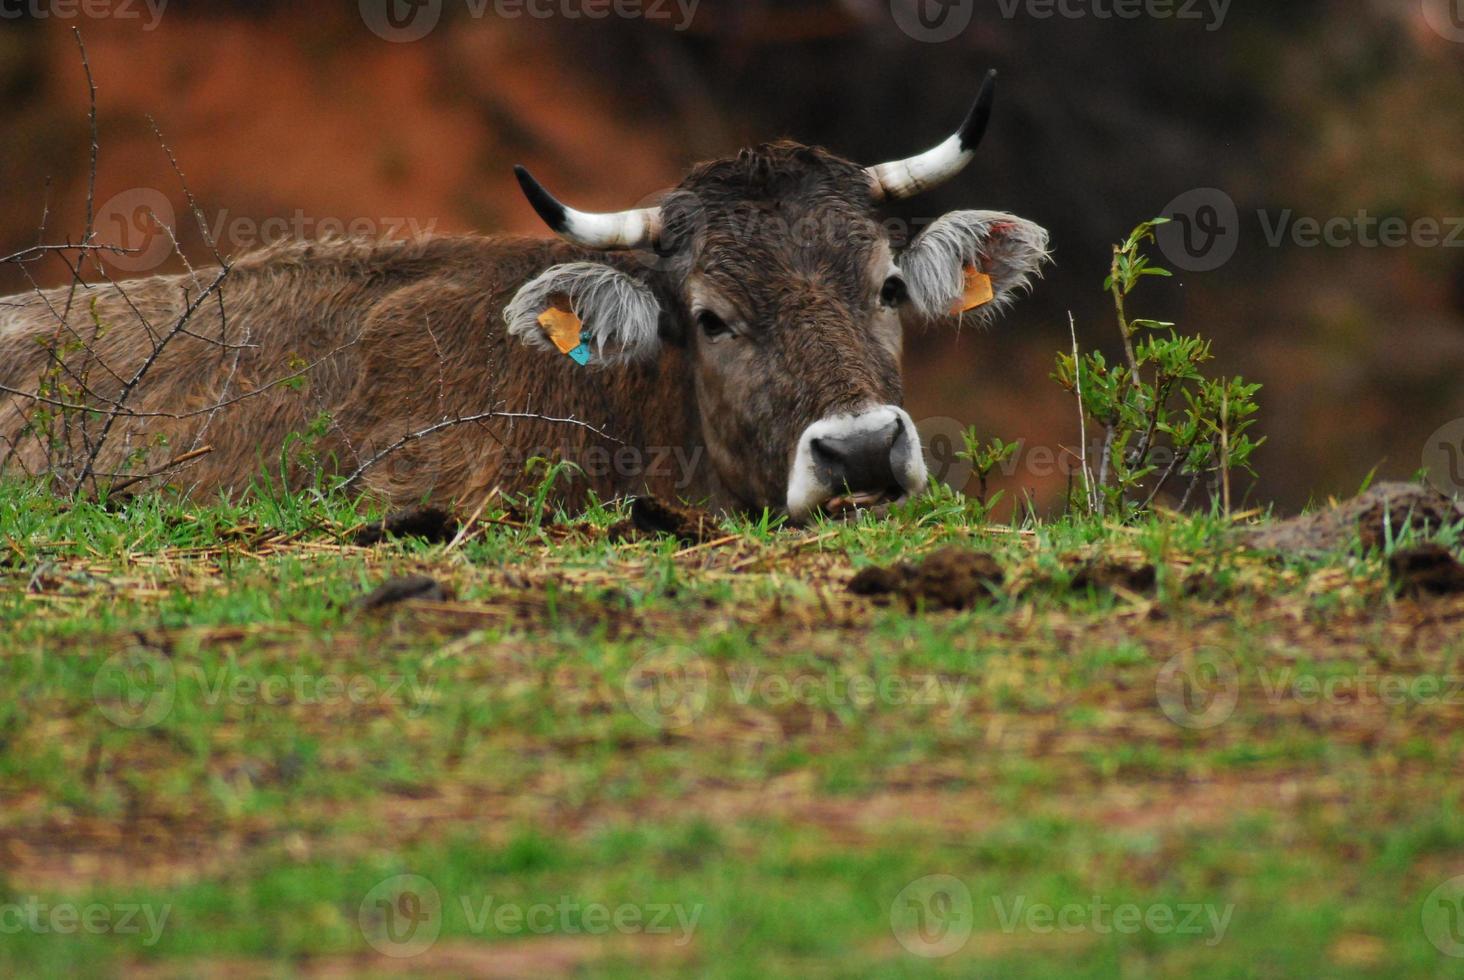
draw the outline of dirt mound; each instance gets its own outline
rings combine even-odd
[[[1380,484],[1352,499],[1326,510],[1247,529],[1242,532],[1241,545],[1251,548],[1301,554],[1324,553],[1347,548],[1356,536],[1367,549],[1380,548],[1408,529],[1421,534],[1432,533],[1444,525],[1464,519],[1464,512],[1455,501],[1434,489],[1414,484],[1393,482]]]
[[[357,546],[371,546],[387,540],[392,537],[418,537],[430,543],[448,543],[459,529],[458,521],[449,513],[441,509],[428,507],[414,507],[391,512],[379,523],[368,526],[359,531],[352,540]]]
[[[933,553],[919,564],[899,563],[886,567],[875,566],[861,570],[850,582],[848,588],[853,594],[874,597],[898,595],[913,609],[921,605],[949,609],[965,609],[984,599],[996,596],[1005,576],[1001,567],[991,555],[955,546],[948,546]]]
[[[632,501],[629,519],[613,526],[608,530],[613,541],[633,541],[648,536],[670,534],[688,546],[712,540],[720,534],[716,518],[707,511],[666,502],[653,497],[638,497]]]
[[[1401,595],[1413,597],[1424,595],[1451,595],[1464,594],[1464,567],[1447,548],[1435,544],[1431,544],[1399,551],[1390,557],[1390,573],[1396,591]]]
[[[1071,587],[1074,591],[1083,592],[1087,591],[1108,592],[1121,589],[1136,593],[1144,593],[1153,590],[1157,582],[1157,571],[1154,565],[1148,563],[1132,564],[1106,559],[1098,559],[1090,562],[1081,567],[1074,576]]]
[[[425,574],[390,578],[370,593],[356,600],[352,605],[356,610],[367,611],[379,610],[410,600],[422,600],[438,602],[450,601],[453,597],[453,590]]]

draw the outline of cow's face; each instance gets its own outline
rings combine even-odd
[[[657,209],[618,216],[583,215],[560,206],[528,178],[524,187],[551,225],[573,240],[596,238],[601,245],[655,245],[655,259],[637,276],[592,262],[553,267],[523,288],[505,313],[512,331],[529,343],[545,344],[538,316],[557,294],[569,298],[602,362],[655,356],[662,342],[682,343],[690,353],[703,438],[722,485],[750,508],[784,509],[797,521],[832,503],[872,505],[920,492],[927,482],[917,431],[902,406],[901,359],[903,330],[923,322],[956,323],[967,300],[968,270],[991,277],[991,294],[974,313],[980,316],[1001,308],[1041,265],[1046,255],[1046,232],[1028,222],[995,212],[954,212],[932,223],[902,251],[897,251],[876,211],[880,199],[900,195],[901,180],[923,188],[933,181],[931,155],[867,170],[819,149],[778,142],[699,167]]]

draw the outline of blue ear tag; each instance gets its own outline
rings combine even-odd
[[[581,366],[587,366],[591,357],[591,351],[582,341],[579,345],[567,352],[569,357]]]

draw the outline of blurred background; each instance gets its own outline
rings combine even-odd
[[[1078,443],[1075,405],[1049,378],[1055,351],[1067,348],[1070,310],[1082,345],[1119,349],[1103,286],[1111,246],[1141,220],[1189,206],[1189,238],[1172,234],[1156,259],[1178,275],[1148,283],[1129,313],[1172,321],[1214,340],[1217,370],[1262,382],[1258,479],[1248,500],[1295,509],[1311,500],[1354,492],[1369,472],[1405,478],[1419,471],[1431,435],[1464,413],[1464,0],[1303,0],[1232,7],[1224,0],[383,0],[309,5],[231,0],[25,0],[4,5],[0,37],[0,254],[83,234],[90,152],[87,87],[72,28],[81,28],[98,88],[97,227],[103,239],[139,250],[113,263],[117,276],[174,270],[177,260],[144,218],[147,209],[169,216],[190,259],[212,260],[149,118],[155,120],[224,254],[288,235],[542,230],[511,177],[520,161],[578,207],[624,209],[673,184],[691,163],[784,135],[869,163],[912,154],[942,139],[959,123],[987,67],[1001,70],[997,112],[976,163],[959,179],[895,212],[916,226],[955,208],[1006,209],[1050,228],[1056,264],[1032,295],[989,330],[925,334],[908,339],[907,401],[913,416],[1047,448]],[[1066,477],[1038,461],[1022,463],[998,484],[1049,504],[1061,495]],[[43,287],[69,280],[59,258],[25,267]],[[28,290],[26,271],[0,266],[0,292]]]

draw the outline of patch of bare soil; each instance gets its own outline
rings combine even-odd
[[[371,546],[388,540],[393,537],[416,537],[431,543],[448,543],[458,531],[459,525],[455,517],[445,510],[431,507],[413,507],[391,512],[379,523],[367,526],[355,534],[352,543],[358,546]]]
[[[1464,594],[1464,566],[1448,549],[1436,544],[1429,544],[1396,552],[1390,558],[1390,572],[1397,593],[1409,597]]]
[[[896,595],[902,598],[912,610],[923,605],[946,609],[964,609],[997,595],[1005,577],[1001,567],[991,555],[956,546],[948,546],[933,553],[918,564],[900,563],[887,567],[869,567],[856,574],[847,587],[855,595],[877,597]]]
[[[632,502],[629,520],[619,523],[608,530],[612,541],[632,541],[649,536],[672,535],[685,545],[702,544],[716,539],[720,534],[717,518],[708,511],[671,503],[652,497],[638,497]]]
[[[1406,483],[1392,482],[1377,485],[1354,498],[1322,511],[1243,530],[1239,543],[1249,548],[1304,555],[1323,553],[1348,548],[1355,539],[1366,549],[1379,549],[1408,529],[1420,534],[1433,533],[1443,526],[1464,519],[1464,512],[1454,500],[1430,487]]]
[[[1098,592],[1112,592],[1120,590],[1141,594],[1152,591],[1157,583],[1157,571],[1152,563],[1129,563],[1108,559],[1098,559],[1087,562],[1079,568],[1072,580],[1072,590],[1080,592],[1091,590]]]
[[[678,936],[620,935],[612,936],[546,936],[529,939],[486,943],[444,940],[407,959],[372,953],[304,958],[291,963],[289,975],[330,980],[394,976],[461,977],[482,980],[534,980],[538,978],[582,976],[597,967],[620,961],[665,970],[684,966],[695,954],[694,943],[677,945]],[[181,963],[133,964],[127,975],[148,980],[171,980],[175,978],[208,978],[212,980],[243,980],[267,974],[260,961],[237,958],[219,958]]]
[[[451,588],[426,575],[396,576],[384,582],[370,593],[353,602],[353,608],[363,611],[375,611],[410,600],[418,600],[432,602],[449,602],[455,597]]]

